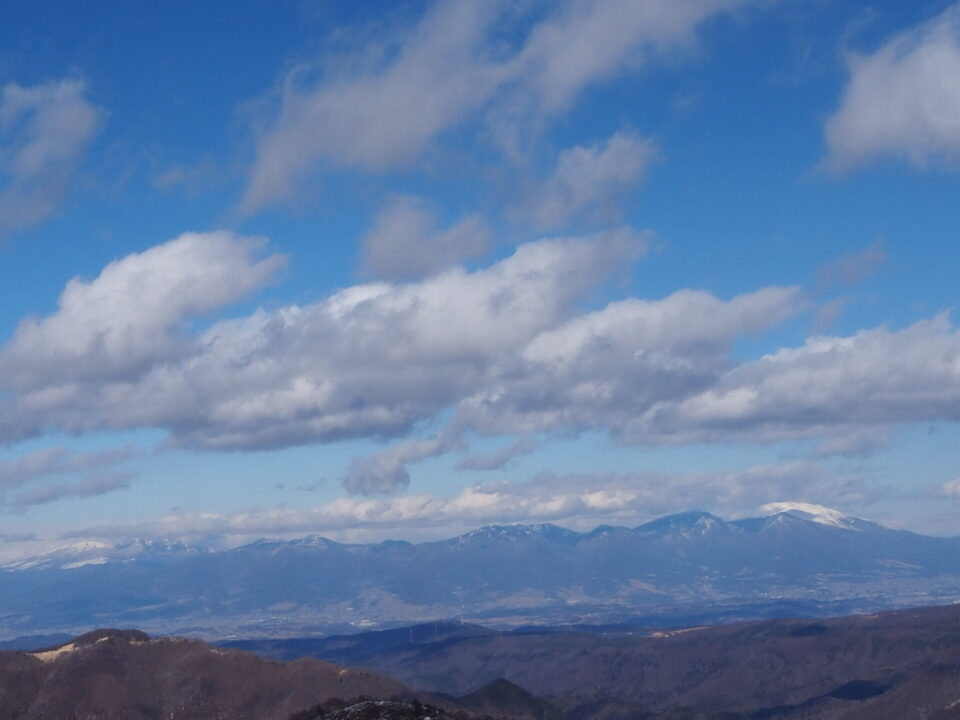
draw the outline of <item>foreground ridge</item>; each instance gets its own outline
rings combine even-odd
[[[314,640],[316,654],[342,653],[375,669],[347,668],[313,656],[305,640],[290,653],[291,661],[272,660],[234,648],[214,647],[197,640],[151,637],[137,630],[97,630],[52,647],[25,652],[0,651],[0,720],[156,720],[211,720],[479,720],[486,717],[522,720],[898,720],[919,717],[936,720],[956,719],[960,701],[960,604],[869,615],[812,620],[790,619],[646,632],[480,632],[413,636],[408,642],[398,642],[404,632]]]
[[[960,604],[865,615],[820,619],[783,619],[707,627],[669,628],[644,632],[611,629],[569,632],[525,630],[481,633],[474,631],[455,638],[445,631],[435,637],[422,633],[403,643],[404,631],[325,638],[235,643],[275,657],[309,654],[324,657],[339,656],[386,672],[411,685],[459,695],[492,673],[499,673],[578,720],[797,720],[902,720],[923,717],[933,720],[957,719],[960,708]]]

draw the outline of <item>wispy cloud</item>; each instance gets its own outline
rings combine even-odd
[[[745,4],[742,0],[648,0],[644,2],[565,0],[544,17],[529,15],[506,3],[432,3],[420,20],[389,41],[362,44],[362,50],[324,57],[314,66],[300,66],[285,75],[277,88],[272,116],[257,138],[254,160],[242,204],[247,213],[292,197],[312,171],[326,166],[355,167],[376,172],[412,163],[447,131],[482,122],[484,136],[493,138],[508,155],[516,155],[537,126],[570,107],[587,87],[629,70],[636,70],[651,58],[689,43],[700,24],[726,10]],[[503,37],[518,36],[516,43],[504,44]]]
[[[0,462],[0,490],[8,490],[22,486],[40,478],[94,470],[120,463],[132,458],[139,454],[134,448],[127,447],[81,453],[64,447],[52,447],[27,453],[13,459]]]
[[[83,158],[102,121],[103,113],[86,98],[86,86],[82,80],[70,78],[30,87],[9,83],[0,90],[0,237],[38,223],[53,213],[67,191]]]
[[[7,506],[14,512],[24,512],[30,508],[54,502],[68,498],[82,498],[99,496],[118,490],[128,488],[134,476],[129,473],[119,472],[92,474],[71,482],[64,482],[40,485],[13,496]]]
[[[31,452],[0,463],[0,509],[15,513],[23,513],[35,506],[55,502],[65,498],[92,497],[128,487],[135,475],[121,468],[125,463],[140,456],[141,452],[133,447],[123,447],[87,452],[80,452],[64,447],[52,447]]]
[[[518,457],[534,452],[540,446],[537,441],[528,437],[522,437],[488,454],[473,454],[465,456],[457,462],[456,469],[460,470],[483,471],[493,471],[502,469],[507,466],[510,462]]]
[[[544,183],[538,183],[525,204],[518,206],[516,212],[541,228],[562,227],[574,218],[581,217],[607,223],[621,219],[620,203],[630,191],[640,183],[656,154],[656,146],[651,140],[642,138],[633,133],[615,133],[603,143],[587,147],[579,146],[561,152],[551,176]]]
[[[471,215],[442,230],[436,229],[436,219],[420,200],[407,196],[393,198],[378,214],[371,230],[361,239],[361,269],[364,274],[377,278],[393,280],[418,279],[467,261],[480,258],[489,250],[491,243],[491,231],[486,221],[479,215]]]
[[[880,270],[888,262],[889,256],[883,239],[879,238],[864,250],[847,252],[818,268],[817,277],[819,284],[823,287],[837,286],[848,287],[856,284],[870,277]]]
[[[870,54],[851,53],[848,58],[850,76],[837,109],[827,120],[824,128],[828,153],[823,165],[832,172],[843,173],[876,159],[899,159],[921,168],[930,166],[956,168],[960,162],[960,5],[954,4],[940,15],[914,28],[895,36]]]
[[[369,456],[354,458],[342,482],[345,489],[350,493],[367,495],[395,493],[409,486],[410,476],[407,468],[408,464],[445,454],[459,445],[458,439],[450,435],[441,435],[436,437],[422,440],[410,440],[387,448]]]

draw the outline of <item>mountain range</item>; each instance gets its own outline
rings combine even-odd
[[[960,538],[930,537],[895,529],[813,505],[777,503],[764,516],[727,521],[705,512],[680,513],[634,527],[602,526],[584,534],[549,524],[490,526],[447,540],[415,544],[399,541],[365,544],[339,543],[316,535],[292,540],[261,540],[237,548],[215,551],[174,541],[129,541],[119,545],[85,543],[7,565],[0,572],[0,627],[4,636],[85,631],[91,627],[136,626],[151,632],[200,634],[211,638],[324,634],[450,618],[463,619],[495,627],[624,623],[647,626],[714,622],[789,615],[830,615],[951,602],[960,595]]]

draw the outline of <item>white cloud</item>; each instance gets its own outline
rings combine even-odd
[[[730,348],[736,337],[765,330],[800,309],[800,292],[795,288],[768,288],[724,301],[706,292],[685,290],[658,301],[631,299],[615,302],[598,311],[578,316],[532,337],[522,350],[520,369],[491,383],[459,404],[458,419],[464,426],[486,433],[520,432],[526,433],[559,428],[570,430],[605,429],[628,440],[636,417],[661,403],[688,397],[712,386],[728,366]]]
[[[915,28],[894,37],[871,54],[851,54],[848,60],[850,75],[838,108],[826,121],[825,132],[828,154],[824,165],[833,172],[844,172],[879,158],[902,159],[918,167],[937,166],[955,167],[960,159],[960,5],[953,5],[939,16]]]
[[[0,354],[0,358],[18,369],[20,390],[6,407],[0,406],[0,428],[57,427],[77,432],[100,428],[163,427],[171,431],[176,441],[201,447],[271,447],[352,437],[394,436],[450,407],[461,398],[485,386],[491,375],[507,370],[525,342],[567,318],[583,295],[628,266],[643,252],[644,238],[625,231],[574,239],[554,239],[523,245],[510,257],[474,273],[455,268],[415,284],[362,284],[342,291],[318,303],[257,312],[248,317],[216,323],[171,351],[164,331],[179,325],[174,309],[184,313],[196,306],[176,298],[152,322],[157,332],[139,342],[141,330],[132,333],[132,341],[116,343],[116,358],[104,350],[103,335],[128,333],[127,321],[80,306],[76,326],[61,334],[46,330],[65,313],[29,323]],[[117,262],[117,268],[150,266],[158,289],[166,289],[183,271],[180,262],[169,268],[166,254],[150,252]],[[234,249],[222,253],[254,280],[269,277],[275,261],[248,262],[247,242],[223,235],[220,240]],[[143,286],[119,283],[131,295],[111,294],[109,306],[139,308]],[[231,270],[231,292],[243,285]],[[183,293],[192,298],[193,283],[186,283]],[[56,358],[71,362],[66,371]]]
[[[394,43],[365,44],[362,51],[324,58],[319,69],[301,66],[286,75],[278,88],[275,113],[256,140],[255,157],[242,205],[247,212],[292,197],[308,174],[326,165],[381,171],[414,162],[444,132],[470,124],[480,115],[503,147],[514,146],[530,124],[565,110],[587,86],[641,65],[650,56],[688,43],[698,25],[719,12],[743,4],[743,0],[591,0],[565,0],[537,20],[505,3],[433,3],[414,28],[406,28]],[[520,37],[514,46],[503,40],[511,35]]]
[[[639,441],[690,442],[739,439],[764,440],[832,435],[849,432],[859,437],[868,428],[885,429],[899,424],[939,420],[960,421],[960,331],[953,328],[946,314],[897,330],[882,328],[864,330],[848,337],[822,336],[811,338],[801,347],[784,349],[734,368],[702,392],[679,401],[663,401],[638,417],[627,431]]]
[[[581,315],[537,332],[511,353],[507,348],[501,357],[491,358],[485,382],[451,402],[458,410],[448,430],[453,434],[466,429],[493,435],[559,430],[563,431],[600,429],[621,436],[637,415],[662,400],[687,397],[711,385],[726,368],[730,346],[737,337],[768,328],[797,311],[798,292],[795,288],[770,288],[724,302],[705,292],[681,291],[661,301],[628,300],[612,303],[598,311]],[[401,445],[355,462],[344,484],[347,490],[365,492],[398,491],[410,482],[406,464],[451,450],[450,445],[433,441],[425,448],[421,441]],[[459,468],[491,469],[528,450],[521,443],[494,457],[467,459]]]
[[[346,288],[316,303],[283,307],[214,323],[199,331],[184,323],[190,315],[211,311],[269,280],[283,260],[277,256],[259,259],[261,244],[227,234],[190,235],[110,264],[93,282],[71,281],[53,316],[25,321],[0,353],[0,431],[6,441],[54,430],[78,433],[109,429],[162,428],[177,445],[210,449],[255,449],[355,438],[398,438],[448,418],[444,438],[600,430],[625,443],[660,444],[724,441],[765,442],[802,437],[822,441],[817,454],[862,455],[871,443],[904,423],[960,418],[960,334],[944,315],[901,330],[872,329],[846,337],[821,337],[736,365],[730,351],[745,334],[761,333],[805,307],[798,288],[766,288],[725,300],[703,291],[682,290],[660,300],[623,299],[588,312],[581,307],[585,297],[629,266],[643,251],[644,237],[625,231],[576,238],[550,239],[522,245],[512,255],[480,270],[453,268],[413,283],[371,283]],[[356,463],[346,483],[354,492],[395,491],[407,484],[407,464],[424,458],[422,441],[415,440]]]
[[[0,351],[0,368],[5,384],[42,389],[56,395],[56,388],[72,380],[134,376],[158,361],[171,360],[185,351],[189,342],[182,326],[187,317],[201,316],[239,299],[270,281],[285,260],[278,255],[257,259],[265,241],[259,239],[241,238],[226,232],[188,233],[166,243],[108,264],[95,280],[71,279],[60,296],[56,313],[43,319],[32,318],[21,321],[12,340]]]
[[[530,219],[537,227],[547,228],[562,226],[572,218],[583,215],[598,219],[616,218],[620,213],[619,203],[642,179],[656,152],[653,142],[631,133],[620,132],[613,135],[605,143],[587,147],[574,147],[561,153],[552,176],[538,189],[519,212]]]
[[[574,0],[560,4],[557,12],[532,28],[528,39],[516,61],[522,68],[523,83],[535,93],[537,102],[551,112],[558,112],[569,106],[580,92],[591,84],[627,70],[637,69],[653,52],[668,50],[691,41],[696,28],[710,16],[743,3],[720,0],[648,0],[644,2],[629,0]]]
[[[483,51],[484,36],[495,16],[496,3],[437,3],[395,49],[381,48],[388,59],[381,63],[364,62],[363,57],[327,59],[320,83],[315,83],[308,68],[299,67],[284,78],[279,93],[279,107],[274,121],[258,140],[255,161],[243,202],[250,211],[294,194],[298,182],[320,162],[379,170],[412,160],[440,132],[461,120],[481,106],[504,78],[504,69]],[[361,55],[370,55],[369,47]]]
[[[362,240],[361,268],[365,274],[378,278],[407,280],[423,277],[466,261],[481,258],[490,247],[491,233],[486,221],[478,215],[471,215],[442,231],[437,231],[435,218],[417,198],[399,197],[390,202],[376,217],[373,228]]]
[[[30,87],[9,83],[0,92],[0,236],[36,224],[52,213],[68,189],[76,170],[101,123],[102,113],[85,98],[86,87],[82,80],[66,79]]]

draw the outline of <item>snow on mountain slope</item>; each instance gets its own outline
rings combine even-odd
[[[858,531],[863,529],[864,524],[873,524],[858,518],[847,515],[837,510],[820,505],[801,502],[789,502],[783,501],[766,504],[760,508],[760,512],[768,516],[780,514],[788,514],[823,525]]]
[[[57,547],[40,555],[8,561],[0,565],[0,569],[11,570],[29,570],[52,569],[70,570],[90,565],[100,565],[116,561],[132,561],[137,559],[192,555],[204,549],[175,540],[152,540],[136,538],[113,545],[97,541],[82,541]]]

